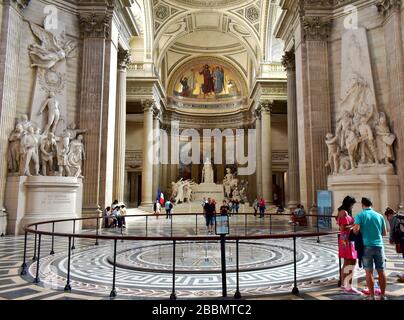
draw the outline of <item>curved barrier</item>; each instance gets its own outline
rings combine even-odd
[[[194,235],[189,235],[173,236],[173,223],[171,218],[170,229],[171,236],[148,236],[148,223],[150,218],[156,218],[155,214],[133,215],[126,215],[125,218],[145,218],[145,236],[125,235],[121,226],[119,235],[99,234],[100,226],[100,222],[105,218],[96,216],[92,217],[72,219],[51,220],[30,224],[24,227],[25,237],[23,262],[21,266],[21,275],[25,275],[27,271],[27,264],[26,260],[27,250],[28,234],[32,234],[35,236],[34,245],[34,253],[32,261],[36,262],[36,275],[34,279],[34,283],[40,283],[39,275],[41,250],[41,240],[42,236],[49,236],[52,238],[50,255],[55,255],[54,244],[55,237],[61,237],[68,238],[67,275],[66,284],[64,288],[65,291],[71,291],[70,278],[71,256],[72,252],[75,248],[74,242],[75,238],[84,239],[95,239],[94,245],[99,245],[99,240],[114,241],[113,258],[113,273],[112,286],[110,297],[116,297],[117,293],[115,284],[116,274],[116,268],[117,244],[118,240],[122,241],[166,241],[172,243],[172,291],[169,299],[176,299],[175,283],[176,271],[176,246],[179,241],[184,242],[188,241],[193,242],[209,241],[210,242],[220,241],[222,245],[222,251],[224,251],[225,241],[234,242],[236,246],[236,291],[234,298],[241,298],[239,275],[240,271],[239,266],[239,245],[242,240],[257,240],[280,239],[288,238],[293,240],[294,285],[292,291],[293,295],[299,293],[297,285],[297,261],[296,238],[310,238],[317,237],[317,242],[320,242],[320,237],[328,235],[339,235],[339,232],[331,229],[327,231],[320,231],[319,218],[333,219],[336,216],[328,216],[306,215],[306,217],[316,217],[315,232],[299,232],[295,224],[293,233],[272,234],[272,216],[287,216],[278,214],[264,214],[269,217],[269,234],[248,234],[248,216],[253,215],[252,213],[242,213],[237,216],[245,216],[244,235],[231,235],[226,236],[210,235],[198,235],[198,216],[204,215],[200,213],[181,213],[172,217],[191,216],[195,216],[196,226]],[[94,220],[96,224],[95,233],[76,233],[76,223],[85,221],[88,220]],[[72,222],[72,233],[67,233],[55,232],[55,224]],[[222,264],[223,297],[227,296],[226,287],[226,271]],[[52,230],[53,231],[40,230],[42,226]],[[339,271],[341,271],[341,261],[339,258]]]

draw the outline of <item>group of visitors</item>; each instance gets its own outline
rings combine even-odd
[[[240,203],[238,199],[233,199],[232,201],[231,199],[227,205],[227,201],[226,204],[229,208],[229,214],[231,215],[235,213],[236,214],[238,214],[239,213]]]
[[[153,211],[156,216],[156,219],[159,219],[158,218],[161,213],[162,203],[164,206],[164,207],[166,214],[166,219],[167,219],[171,218],[173,206],[173,204],[170,199],[169,199],[164,202],[165,201],[156,200],[153,205]]]
[[[266,207],[266,203],[264,198],[262,197],[258,197],[253,201],[254,216],[256,216],[259,211],[259,218],[264,218]]]
[[[348,196],[344,198],[342,205],[338,209],[338,214],[336,218],[340,229],[339,240],[339,257],[344,259],[344,262],[341,273],[341,288],[345,293],[366,295],[366,299],[373,300],[379,295],[381,300],[386,300],[385,292],[386,288],[386,275],[385,273],[386,261],[383,238],[387,233],[386,223],[383,216],[372,208],[373,205],[371,200],[365,197],[361,199],[362,211],[353,218],[351,212],[356,201],[353,197]],[[387,208],[385,214],[390,224],[390,243],[396,244],[397,252],[403,252],[402,248],[404,244],[404,215],[400,215],[394,212],[394,210]],[[352,286],[352,282],[357,261],[360,268],[362,265],[366,273],[366,282],[367,288],[361,291]],[[374,267],[378,275],[378,284],[374,281],[373,273]],[[398,280],[404,283],[404,275],[400,275]]]
[[[126,208],[125,204],[117,202],[119,201],[115,199],[111,206],[109,206],[105,209],[104,214],[105,228],[126,228],[126,222],[125,218],[126,214]]]

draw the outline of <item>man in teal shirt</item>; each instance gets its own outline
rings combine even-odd
[[[385,259],[383,237],[387,234],[385,221],[382,215],[372,209],[372,202],[367,198],[362,198],[362,205],[363,211],[356,215],[355,219],[354,232],[356,235],[360,231],[362,235],[364,247],[363,258],[362,258],[364,267],[366,272],[366,282],[370,292],[370,299],[374,300],[374,289],[373,268],[376,268],[380,285],[381,295],[380,299],[385,300],[386,277],[384,272],[385,264]]]

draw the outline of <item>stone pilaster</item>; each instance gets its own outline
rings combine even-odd
[[[142,177],[142,195],[141,206],[150,206],[152,203],[154,198],[153,191],[153,181],[152,183],[153,175],[153,111],[153,107],[154,103],[150,100],[146,100],[142,102],[144,115],[143,126],[143,154]]]
[[[162,187],[160,184],[160,149],[161,145],[160,140],[160,113],[157,109],[154,114],[153,127],[153,148],[157,148],[153,150],[153,199],[154,201],[157,194],[158,189],[162,190],[161,189]]]
[[[262,136],[261,125],[261,110],[256,110],[255,113],[256,121],[255,119],[256,139],[256,196],[258,197],[262,196],[262,147],[261,140]]]
[[[260,102],[261,112],[261,138],[262,160],[262,195],[266,202],[270,204],[273,204],[272,177],[272,136],[271,122],[272,102],[270,101]]]
[[[0,65],[0,234],[5,234],[7,218],[6,208],[4,208],[4,197],[7,177],[8,163],[8,138],[15,124],[17,102],[19,67],[19,59],[22,19],[22,10],[29,4],[28,0],[13,0],[9,1],[4,1],[0,2],[0,6],[2,14],[1,22]]]
[[[390,115],[391,129],[396,134],[397,138],[395,145],[396,165],[397,173],[399,177],[400,185],[400,206],[404,206],[404,118],[404,61],[403,42],[401,10],[402,4],[402,0],[385,0],[377,2],[378,11],[384,16],[384,25],[383,23],[387,66],[387,71],[389,86],[389,98],[388,107]]]
[[[287,90],[288,98],[287,102],[288,126],[288,177],[287,181],[288,207],[292,209],[298,205],[300,201],[299,170],[298,134],[296,100],[296,83],[295,60],[295,56],[293,52],[289,51],[284,54],[282,62],[287,72],[287,82],[288,86]]]
[[[112,42],[110,38],[112,12],[107,10],[99,12],[80,12],[79,21],[82,33],[83,42],[82,59],[81,96],[80,119],[80,127],[88,130],[85,139],[87,158],[84,164],[83,211],[83,216],[96,215],[97,206],[105,207],[113,199],[106,199],[106,189],[110,183],[109,174],[113,172],[113,167],[109,171],[109,164],[113,150],[108,149],[111,145],[111,137],[110,130],[115,130],[114,125],[110,126],[110,91]],[[83,227],[91,226],[91,223]]]
[[[295,33],[296,94],[297,115],[299,119],[298,126],[300,193],[301,202],[308,209],[317,203],[317,190],[327,189],[327,171],[325,165],[327,158],[327,150],[324,141],[324,137],[331,129],[330,97],[329,88],[328,51],[327,40],[331,25],[330,21],[322,17],[302,16]]]
[[[113,198],[120,202],[124,201],[125,170],[126,128],[126,75],[127,66],[130,61],[129,51],[120,49],[118,52],[118,65],[117,88],[117,101],[116,106],[115,129],[115,150],[114,155],[115,157],[114,164]]]

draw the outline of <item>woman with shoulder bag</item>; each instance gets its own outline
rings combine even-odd
[[[354,275],[354,271],[356,264],[357,256],[357,252],[355,249],[355,243],[350,240],[350,233],[352,228],[354,224],[354,220],[350,214],[352,211],[353,206],[356,202],[354,198],[348,196],[345,197],[341,206],[338,210],[337,223],[339,227],[340,231],[339,242],[339,257],[344,259],[343,266],[341,270],[341,288],[345,293],[354,294],[361,294],[361,292],[352,286],[352,280]]]

